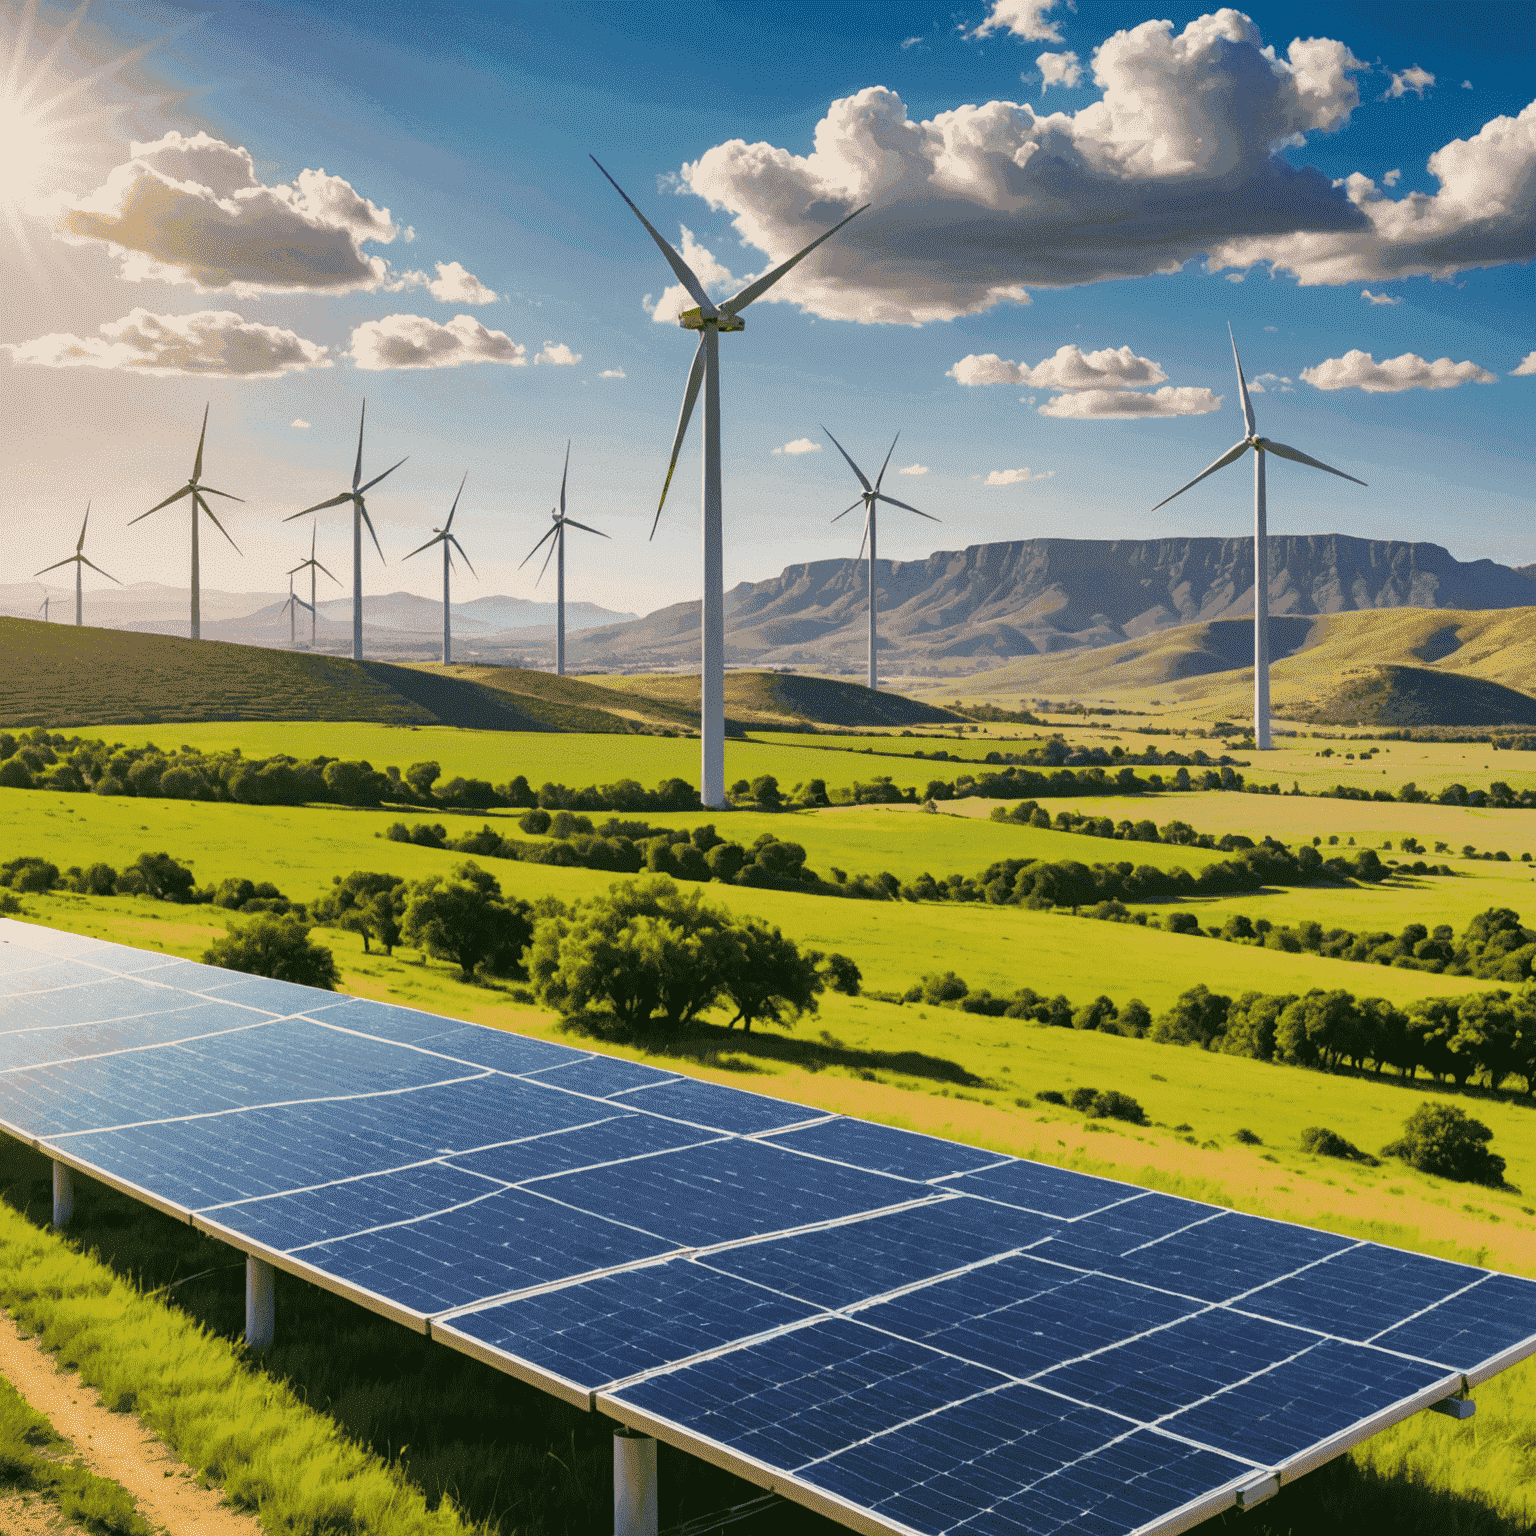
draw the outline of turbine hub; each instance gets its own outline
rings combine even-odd
[[[740,331],[745,329],[744,317],[720,315],[709,321],[704,318],[700,308],[696,307],[681,312],[678,319],[680,327],[698,331],[702,331],[707,323],[714,323],[719,332]]]

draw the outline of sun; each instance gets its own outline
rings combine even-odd
[[[12,96],[0,97],[0,210],[19,210],[29,199],[46,189],[47,174],[54,159],[54,136],[36,111],[29,111]]]

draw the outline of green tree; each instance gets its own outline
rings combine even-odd
[[[202,956],[203,963],[255,975],[264,976],[333,991],[338,977],[334,957],[330,949],[309,940],[309,926],[292,915],[260,914],[244,925],[232,925],[225,937],[216,941]]]
[[[749,793],[759,808],[765,810],[778,810],[782,808],[783,798],[776,778],[772,775],[761,775],[750,782]]]
[[[402,921],[408,898],[406,886],[398,877],[385,873],[352,870],[346,877],[335,880],[332,887],[313,904],[312,913],[318,921],[358,934],[362,938],[364,951],[369,952],[371,939],[377,938],[389,955],[400,938]]]
[[[851,996],[859,995],[862,982],[862,971],[850,957],[834,951],[819,959],[819,964],[827,987],[834,991]]]
[[[1224,1033],[1231,1001],[1227,996],[1212,993],[1203,982],[1184,992],[1170,1010],[1156,1021],[1151,1030],[1151,1037],[1159,1042],[1184,1044],[1195,1043],[1207,1048]]]
[[[428,800],[432,799],[432,787],[441,774],[440,764],[434,761],[425,761],[410,765],[403,776],[406,783],[419,799]]]
[[[1458,1060],[1458,1068],[1469,1064],[1473,1072],[1479,1067],[1486,1072],[1489,1086],[1496,1090],[1510,1074],[1520,1071],[1521,1050],[1516,1012],[1506,991],[1475,994],[1461,999],[1457,1011],[1457,1029],[1448,1042],[1448,1049]]]
[[[184,901],[189,900],[195,887],[195,878],[191,870],[176,862],[166,852],[151,853],[145,852],[119,877],[118,888],[121,893],[145,894],[161,900]]]
[[[750,918],[735,929],[736,953],[726,958],[721,993],[738,1010],[729,1027],[740,1021],[748,1034],[756,1021],[787,1025],[794,1018],[819,1008],[818,996],[825,984],[812,952],[802,953],[793,940],[786,938],[778,927]]]
[[[533,935],[532,908],[523,901],[505,902],[496,877],[470,861],[456,866],[448,877],[433,876],[412,886],[400,930],[405,940],[437,958],[453,960],[467,981],[482,964],[505,975],[522,970],[521,954]]]
[[[1449,1179],[1497,1186],[1502,1184],[1506,1161],[1489,1149],[1492,1131],[1454,1105],[1423,1103],[1406,1119],[1404,1137],[1383,1149],[1383,1155],[1398,1156],[1420,1172]]]

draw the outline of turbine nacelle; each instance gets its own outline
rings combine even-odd
[[[678,319],[679,327],[702,332],[707,324],[714,324],[717,330],[721,332],[741,331],[745,329],[744,317],[736,314],[719,313],[711,316],[705,316],[701,308],[696,307],[681,312]]]

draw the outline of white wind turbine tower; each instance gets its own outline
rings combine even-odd
[[[457,549],[473,576],[473,567],[458,540],[451,532],[452,523],[467,475],[466,470],[444,526],[434,530],[434,537],[404,558],[410,558],[436,544],[441,544],[443,552],[443,638],[442,663],[445,667],[451,663],[450,595],[451,547]]]
[[[362,660],[362,555],[361,532],[365,522],[383,563],[384,557],[365,504],[365,493],[406,462],[404,458],[365,484],[360,485],[361,475],[363,434],[366,414],[366,399],[360,417],[358,446],[351,489],[289,516],[285,521],[351,502],[353,511],[353,660]]]
[[[209,493],[243,503],[243,499],[201,484],[203,453],[209,409],[205,405],[205,412],[192,474],[186,485],[138,517],[130,520],[129,527],[187,495],[192,498],[191,527],[191,565],[190,638],[200,639],[200,568],[198,512],[200,508],[239,553],[238,547],[211,510],[205,498]]]
[[[702,505],[703,586],[701,608],[701,800],[705,807],[722,808],[726,805],[724,762],[724,624],[722,495],[718,340],[720,332],[744,330],[743,310],[865,208],[857,209],[792,257],[717,306],[709,297],[695,273],[594,158],[594,162],[636,215],[697,307],[679,314],[680,327],[700,331],[700,340],[689,374],[652,536],[659,518],[691,415],[702,387],[705,399]]]
[[[1257,435],[1255,417],[1236,345],[1229,326],[1247,435],[1182,488],[1154,506],[1154,511],[1252,449],[1255,455],[1254,528],[1255,549],[1254,734],[1257,750],[1271,749],[1268,622],[1268,552],[1267,545],[1265,457],[1267,453],[1318,469],[1363,486],[1367,484],[1293,448]]]
[[[308,560],[302,562],[289,572],[290,577],[306,569],[310,569],[311,581],[311,598],[306,605],[311,615],[311,650],[316,646],[316,571],[323,572],[334,582],[341,586],[339,579],[318,561],[315,554],[317,529],[312,525],[312,540],[311,555]]]
[[[538,541],[519,566],[519,570],[530,561],[546,541],[553,541],[535,584],[541,581],[552,557],[556,558],[557,576],[556,674],[563,677],[565,669],[565,530],[568,525],[607,539],[608,535],[566,516],[566,494],[570,449],[568,440],[558,511],[551,509],[552,525]]]
[[[868,686],[872,691],[878,687],[877,666],[877,613],[876,558],[877,504],[882,501],[933,521],[939,519],[884,494],[880,488],[899,436],[895,438],[873,486],[856,463],[833,435],[823,426],[823,430],[850,466],[863,488],[859,499],[831,520],[835,522],[863,504],[866,514],[860,558],[867,540],[869,554],[868,577]]]
[[[88,504],[74,555],[34,573],[39,575],[72,563],[75,565],[75,626],[79,627],[83,625],[82,606],[82,575],[84,566],[88,566],[120,585],[120,581],[103,570],[82,554],[90,508]],[[46,597],[42,608],[47,623],[47,609],[50,599]]]

